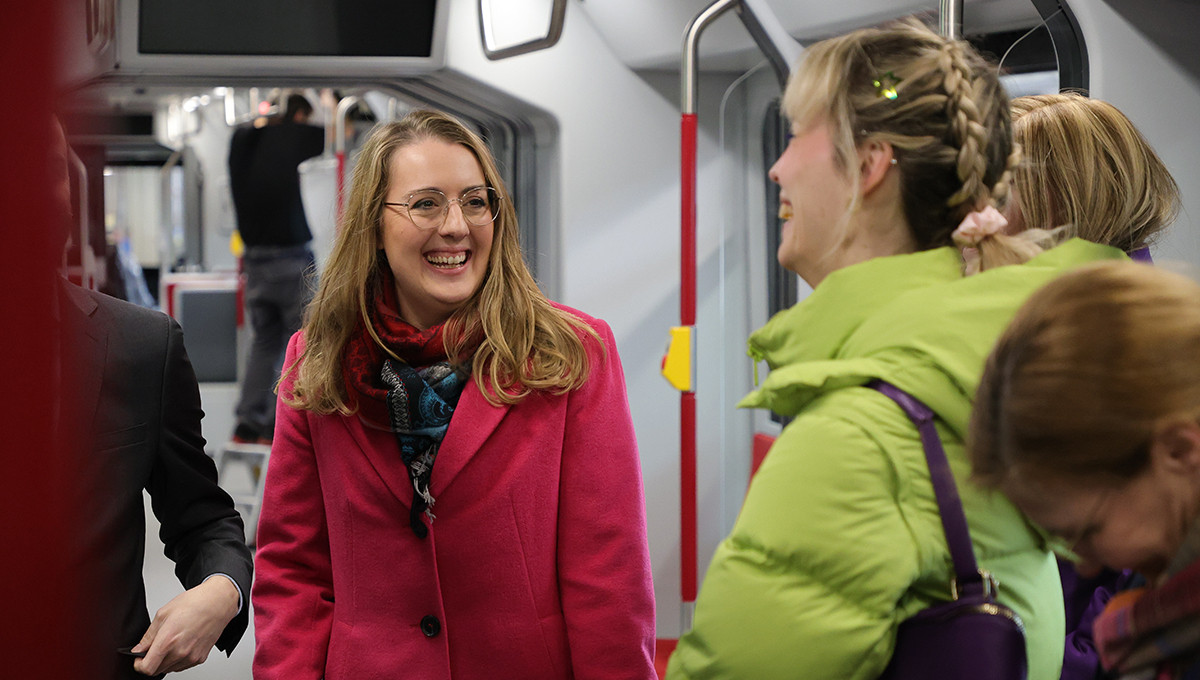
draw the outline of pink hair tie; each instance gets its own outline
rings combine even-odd
[[[995,207],[989,206],[982,210],[969,213],[962,221],[952,235],[953,242],[960,248],[970,248],[976,246],[983,240],[988,237],[1002,232],[1008,224],[1007,220]]]

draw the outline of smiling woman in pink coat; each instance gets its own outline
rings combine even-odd
[[[620,363],[612,333],[604,322],[546,300],[522,261],[515,213],[488,149],[476,134],[443,113],[419,111],[375,129],[359,157],[338,238],[303,329],[289,344],[258,536],[257,579],[253,589],[256,636],[254,676],[261,679],[653,678],[654,609],[640,468]]]

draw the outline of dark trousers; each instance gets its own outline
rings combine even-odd
[[[239,422],[257,429],[263,437],[271,438],[274,428],[276,397],[274,390],[279,377],[285,350],[290,337],[300,328],[304,308],[312,298],[316,283],[314,255],[306,246],[273,247],[272,246],[248,247],[242,264],[246,279],[245,304],[252,332],[252,344],[236,414]]]

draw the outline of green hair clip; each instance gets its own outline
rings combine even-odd
[[[891,70],[873,80],[873,86],[877,89],[879,97],[894,100],[898,98],[897,85],[902,81]]]

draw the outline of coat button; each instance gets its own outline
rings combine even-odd
[[[431,638],[435,637],[441,632],[441,624],[437,617],[428,614],[427,616],[423,617],[420,623],[420,627],[422,632],[426,637]]]

